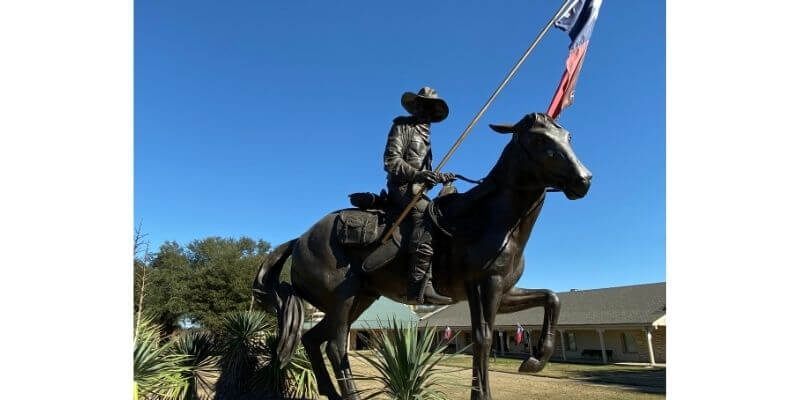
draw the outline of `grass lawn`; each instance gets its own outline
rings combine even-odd
[[[631,382],[629,377],[627,381],[618,383],[626,385],[620,387],[617,382],[609,381],[609,376],[625,376],[630,374],[653,373],[650,368],[608,365],[588,365],[552,363],[543,372],[536,374],[521,374],[516,371],[522,360],[499,358],[491,363],[490,383],[494,399],[499,400],[534,399],[579,399],[583,400],[602,399],[641,400],[664,399],[663,386],[660,390],[656,387],[643,387]],[[471,356],[457,355],[447,361],[442,368],[442,384],[440,389],[448,399],[468,399],[470,395],[471,369]],[[349,358],[353,372],[356,376],[376,376],[376,371],[369,365],[351,353]],[[357,384],[360,390],[378,387],[375,382],[359,380]],[[663,377],[665,368],[658,368]]]
[[[646,367],[608,364],[606,365],[565,363],[551,362],[541,371],[535,374],[523,373],[527,375],[531,375],[555,378],[566,378],[584,380],[589,382],[651,387],[663,392],[665,388],[666,367]],[[522,359],[503,358],[499,357],[495,359],[490,357],[490,370],[495,371],[522,374],[517,372]],[[473,358],[469,355],[455,355],[442,363],[447,366],[471,368]]]

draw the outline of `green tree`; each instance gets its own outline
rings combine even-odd
[[[271,246],[267,242],[246,237],[236,238],[210,237],[191,241],[185,247],[173,241],[164,242],[149,263],[141,263],[137,268],[147,268],[145,295],[142,307],[166,331],[171,332],[176,328],[179,321],[201,325],[214,332],[219,332],[222,328],[224,313],[247,310],[250,303],[252,281],[263,258],[269,253]],[[142,287],[138,272],[135,288]]]

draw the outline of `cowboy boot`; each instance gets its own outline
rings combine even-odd
[[[433,305],[448,305],[453,303],[451,298],[438,294],[433,287],[430,278],[431,261],[433,254],[432,246],[423,243],[418,246],[416,251],[412,255],[412,259],[410,265],[410,272],[408,292],[406,297],[408,301],[418,305],[428,304]]]

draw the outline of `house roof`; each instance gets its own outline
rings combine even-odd
[[[398,303],[386,297],[381,297],[362,313],[359,317],[351,326],[351,330],[360,330],[373,329],[388,326],[393,319],[406,326],[410,323],[417,323],[420,319],[416,313],[407,305]],[[307,330],[314,326],[318,321],[307,321],[304,325],[304,330]]]
[[[382,297],[377,300],[351,325],[351,329],[372,329],[387,325],[394,319],[399,323],[406,325],[409,323],[417,323],[419,318],[415,312],[407,305],[399,303],[385,297]]]
[[[666,307],[666,282],[608,288],[562,292],[557,294],[561,302],[561,307],[558,326],[603,325],[651,325],[661,318],[660,324],[665,323]],[[421,325],[471,327],[469,310],[467,301],[443,308],[425,316]],[[495,326],[515,326],[519,323],[525,326],[541,326],[543,319],[543,307],[538,307],[513,313],[496,315]]]

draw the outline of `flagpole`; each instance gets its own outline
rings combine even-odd
[[[503,80],[483,106],[471,121],[434,170],[434,172],[440,172],[441,170],[464,140],[498,95],[513,77],[521,66],[541,40],[546,33],[574,0],[565,0],[561,6],[536,37],[532,43],[508,73]],[[411,210],[423,195],[426,191],[422,188],[408,204],[403,211],[383,237],[381,242],[386,242]]]

